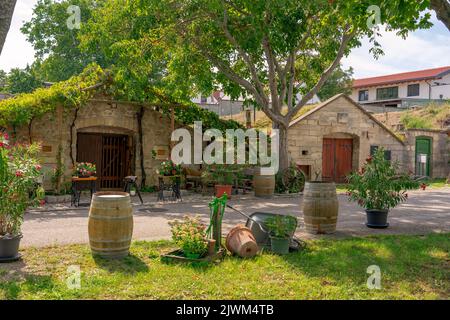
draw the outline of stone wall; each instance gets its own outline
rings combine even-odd
[[[400,162],[405,169],[408,164],[408,160],[405,150],[405,145],[395,136],[389,131],[376,122],[372,117],[358,107],[347,97],[340,95],[336,99],[332,100],[317,110],[314,109],[291,123],[288,133],[288,148],[291,161],[298,165],[310,165],[313,179],[315,172],[319,173],[319,179],[321,179],[323,138],[353,138],[353,170],[357,170],[362,166],[370,152],[370,146],[379,146],[391,151],[391,156],[392,160]]]
[[[61,148],[62,159],[65,169],[65,179],[66,183],[70,181],[73,165],[72,160],[76,160],[77,133],[81,132],[98,133],[112,133],[128,135],[133,145],[133,153],[132,174],[137,175],[141,180],[142,174],[140,163],[141,156],[138,129],[138,113],[141,107],[135,104],[110,102],[104,99],[94,99],[78,111],[75,122],[75,110],[65,110],[61,108],[57,108],[56,112],[46,115],[42,118],[33,120],[31,127],[31,141],[42,141],[43,149],[41,156],[44,170],[44,185],[47,189],[51,189],[51,182],[52,170],[56,167],[57,161],[58,149]],[[155,160],[152,156],[152,150],[156,146],[170,147],[171,125],[170,118],[146,106],[142,121],[144,166],[147,177],[147,185],[157,185],[156,170],[162,160]],[[15,129],[17,141],[30,142],[30,131],[28,126]],[[72,137],[70,135],[72,126]],[[14,128],[9,128],[11,132]]]
[[[446,178],[450,173],[450,166],[449,162],[450,154],[450,138],[445,131],[438,130],[416,129],[411,129],[406,131],[407,145],[407,154],[411,168],[415,168],[415,157],[416,137],[424,137],[431,138],[432,144],[430,175],[433,178]]]

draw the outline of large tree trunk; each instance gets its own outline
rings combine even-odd
[[[431,9],[435,11],[438,19],[444,23],[450,32],[450,4],[449,0],[431,0]]]
[[[0,3],[0,54],[1,54],[6,37],[9,30],[14,10],[16,2],[16,0],[1,0]]]
[[[278,153],[279,159],[279,172],[281,172],[289,167],[290,162],[288,150],[288,137],[287,133],[288,133],[287,129],[284,125],[273,122],[273,129],[278,129],[279,131],[279,155]]]

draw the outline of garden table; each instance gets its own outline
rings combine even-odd
[[[180,199],[182,201],[181,193],[180,189],[181,179],[181,175],[177,175],[165,176],[159,175],[158,178],[159,184],[158,201],[165,201],[164,194],[164,190],[172,191],[172,200],[176,200]]]
[[[93,195],[96,191],[96,185],[97,177],[86,177],[88,178],[73,177],[72,180],[72,193],[71,206],[73,205],[77,207],[79,206],[80,199],[81,195],[82,190],[90,190],[91,196],[91,200]]]

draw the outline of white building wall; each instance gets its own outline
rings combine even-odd
[[[413,81],[399,84],[389,85],[385,85],[373,87],[363,88],[356,88],[352,90],[351,96],[354,101],[358,102],[359,91],[364,90],[369,90],[369,101],[376,101],[376,92],[378,88],[394,87],[398,85],[398,90],[399,98],[424,99],[429,99],[429,84],[425,81]],[[446,83],[447,85],[436,86],[432,86],[431,91],[431,99],[440,99],[440,95],[442,95],[444,99],[450,99],[450,73],[441,79],[429,81],[432,85],[436,82],[442,83]],[[420,83],[420,91],[419,96],[415,96],[407,97],[407,89],[408,85]]]

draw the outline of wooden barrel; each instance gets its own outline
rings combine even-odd
[[[306,182],[303,194],[303,204],[302,208],[305,227],[307,232],[317,234],[321,234],[334,233],[336,230],[336,226],[338,214],[338,201],[336,193],[336,187],[334,183],[322,182]]]
[[[94,194],[91,205],[89,215],[88,230],[90,245],[92,253],[109,258],[121,258],[128,255],[133,231],[133,211],[129,194],[124,192],[99,192]]]
[[[255,173],[253,178],[253,182],[254,192],[256,197],[269,197],[273,196],[275,188],[275,175],[262,175],[259,173]]]

